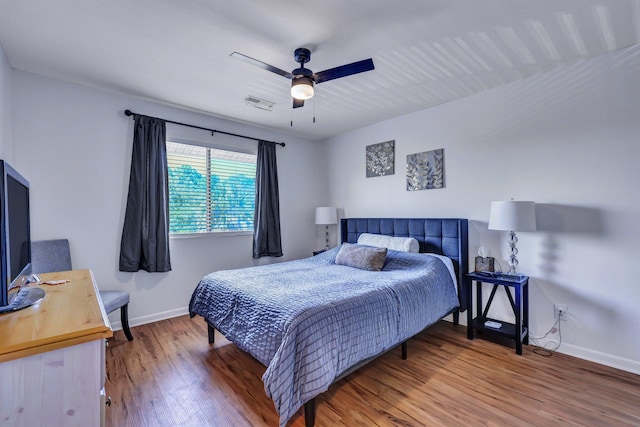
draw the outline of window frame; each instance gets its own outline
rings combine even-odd
[[[221,144],[214,144],[209,142],[205,142],[192,139],[178,137],[167,135],[165,143],[170,143],[170,142],[196,146],[211,149],[221,150],[257,156],[257,147],[250,149],[244,147],[232,146]],[[169,232],[169,239],[186,239],[210,237],[253,236],[254,230],[229,230],[225,231],[207,231],[203,232],[175,233]],[[206,180],[207,193],[209,194],[211,184],[210,180]],[[210,170],[209,158],[207,158],[206,164],[206,168]],[[211,207],[208,205],[206,210],[210,210]],[[209,151],[206,155],[209,156]],[[257,158],[256,165],[257,167]]]

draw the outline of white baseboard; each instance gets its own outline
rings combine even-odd
[[[562,343],[560,347],[557,351],[574,357],[622,370],[636,374],[640,374],[640,362],[628,359],[570,344]],[[558,342],[544,339],[538,339],[537,342],[541,347],[547,344],[552,349]],[[466,313],[463,320],[462,314],[460,317],[460,325],[466,325]],[[443,320],[452,322],[453,317],[451,315],[444,318]]]
[[[640,362],[611,355],[593,350],[588,349],[570,344],[563,343],[557,351],[564,354],[626,371],[636,374],[640,374]],[[131,327],[137,326],[163,320],[188,314],[188,307],[184,307],[176,309],[129,319],[129,323]],[[111,323],[112,330],[119,330],[123,329],[119,320]],[[453,322],[453,316],[444,317],[445,321]],[[538,340],[539,344],[544,345],[546,340]],[[460,319],[462,325],[464,320],[461,314]]]
[[[188,307],[184,307],[159,313],[155,313],[151,315],[137,317],[133,318],[129,317],[129,326],[131,327],[138,326],[159,321],[184,315],[189,313]],[[113,331],[122,329],[120,318],[118,313],[118,320],[110,323]]]
[[[640,374],[640,362],[589,349],[571,344],[562,343],[558,349],[557,352],[581,359],[629,372],[636,374]],[[530,339],[530,344],[538,345],[542,347],[553,348],[557,345],[557,341],[545,339],[534,339],[532,343]]]
[[[570,344],[563,343],[558,350],[558,352],[607,366],[630,372],[636,374],[640,374],[640,362],[623,358]]]

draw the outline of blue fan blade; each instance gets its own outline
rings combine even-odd
[[[270,65],[268,64],[245,55],[237,52],[232,52],[230,56],[248,63],[259,67],[263,69],[274,73],[290,79],[294,77],[291,73]]]
[[[374,69],[374,65],[372,59],[368,59],[344,65],[319,72],[314,75],[314,79],[316,83],[320,83],[339,78],[372,70]]]

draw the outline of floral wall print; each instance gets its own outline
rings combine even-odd
[[[391,175],[395,174],[395,140],[384,142],[367,146],[366,149],[366,178],[371,177]]]
[[[444,188],[444,149],[438,149],[430,151],[407,155],[407,191],[414,191],[430,189]]]

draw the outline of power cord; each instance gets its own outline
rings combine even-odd
[[[542,336],[534,337],[536,336],[530,336],[529,339],[532,344],[538,348],[533,348],[534,353],[542,356],[549,357],[553,355],[559,348],[562,342],[561,325],[560,319],[557,319],[551,328]],[[552,340],[548,340],[543,346],[538,340],[545,339],[551,334],[558,332],[558,341]],[[553,348],[548,346],[552,344],[556,344]]]
[[[534,337],[536,336],[529,336],[529,340],[536,348],[532,349],[534,353],[545,357],[551,357],[559,348],[562,343],[561,324],[560,319],[557,319],[550,329],[542,336]],[[558,332],[558,341],[554,340],[549,340],[543,345],[538,340],[546,339],[551,334]],[[499,262],[497,258],[493,261],[498,267],[497,271],[503,271],[502,265]],[[552,347],[549,345],[555,345]]]

